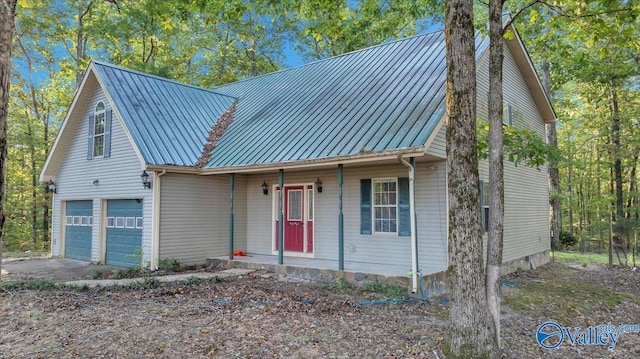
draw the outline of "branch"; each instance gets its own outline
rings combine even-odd
[[[38,107],[38,102],[36,98],[36,91],[32,76],[33,72],[32,63],[31,58],[24,46],[22,39],[20,35],[16,33],[16,38],[20,47],[22,50],[24,55],[27,62],[29,86],[31,96],[31,100],[33,105],[33,109],[38,119],[42,121]]]

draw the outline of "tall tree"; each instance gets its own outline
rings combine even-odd
[[[489,160],[489,210],[486,277],[485,279],[487,302],[495,327],[497,342],[500,343],[500,307],[499,288],[500,268],[502,263],[503,249],[504,219],[504,207],[503,120],[503,64],[504,30],[502,18],[503,0],[489,0],[489,36],[490,40],[489,51],[489,131],[488,138]]]
[[[451,298],[450,319],[445,354],[451,358],[499,358],[499,350],[494,323],[488,310],[484,276],[483,250],[481,230],[479,202],[479,181],[476,130],[476,75],[473,0],[447,0],[445,8],[445,33],[447,72],[446,89],[447,125],[447,176],[449,212],[448,255]]]
[[[0,0],[0,271],[1,268],[3,245],[5,214],[4,208],[6,189],[6,170],[8,146],[7,139],[7,127],[10,85],[10,81],[12,46],[14,31],[14,23],[16,6],[17,0]]]

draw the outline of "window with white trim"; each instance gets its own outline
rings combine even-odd
[[[95,157],[104,156],[105,126],[105,106],[103,102],[100,102],[96,105],[94,121],[93,144],[93,156]]]
[[[374,228],[374,232],[379,233],[397,233],[397,179],[373,179],[373,195],[374,199],[373,204]]]

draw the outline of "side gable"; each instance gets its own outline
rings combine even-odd
[[[552,104],[544,89],[526,48],[519,33],[513,25],[509,25],[508,29],[512,30],[515,35],[514,39],[505,40],[506,45],[518,66],[539,109],[545,123],[556,122],[556,114]]]

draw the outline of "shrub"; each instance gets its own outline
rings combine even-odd
[[[562,231],[563,232],[560,232],[559,240],[560,238],[560,243],[566,248],[574,246],[578,243],[578,239],[575,236],[568,232]]]

